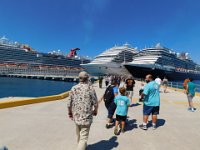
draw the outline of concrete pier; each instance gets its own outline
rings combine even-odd
[[[25,78],[34,79],[49,80],[64,81],[70,82],[74,82],[78,81],[78,77],[77,75],[75,76],[71,76],[55,75],[41,75],[37,74],[39,75],[29,74],[9,74],[4,77],[10,77]]]
[[[197,108],[196,112],[189,112],[187,109],[187,99],[185,94],[172,90],[168,90],[168,93],[161,93],[161,108],[158,123],[158,128],[153,131],[151,127],[146,131],[141,130],[138,126],[142,123],[142,104],[137,102],[140,83],[137,81],[134,93],[135,104],[129,110],[128,119],[128,123],[126,127],[127,131],[125,133],[114,137],[113,128],[109,129],[105,129],[106,111],[103,102],[100,105],[98,116],[94,118],[94,123],[92,124],[88,144],[88,150],[109,150],[113,149],[120,150],[146,150],[144,149],[153,150],[199,150],[200,146],[200,141],[199,143],[200,135],[200,97],[195,97],[194,100],[195,107]],[[23,106],[5,109],[0,110],[0,148],[5,146],[10,150],[76,150],[76,136],[74,122],[69,119],[67,115],[67,98],[62,101],[57,101]],[[99,99],[105,90],[105,86],[103,89],[99,89],[97,83],[94,86],[99,97]]]

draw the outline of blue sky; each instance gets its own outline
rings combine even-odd
[[[200,41],[200,2],[197,0],[0,0],[0,36],[4,35],[11,40],[29,44],[31,46],[39,51],[46,52],[56,49],[60,49],[66,53],[72,48],[78,47],[82,50],[78,53],[81,55],[87,55],[93,57],[106,49],[118,44],[120,45],[126,42],[130,43],[134,47],[141,49],[147,46],[152,46],[159,42],[163,45],[178,52],[183,51],[187,51],[196,62],[200,63],[199,55]]]

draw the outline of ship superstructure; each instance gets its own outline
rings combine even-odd
[[[33,73],[33,74],[38,72],[38,70],[41,71],[42,69],[49,73],[49,74],[59,72],[64,75],[66,71],[79,72],[76,70],[80,70],[84,69],[79,65],[82,63],[87,63],[91,61],[85,57],[79,57],[75,55],[70,57],[63,55],[61,51],[55,51],[48,53],[46,53],[38,52],[29,46],[30,45],[21,44],[17,42],[10,42],[7,38],[3,37],[0,40],[0,72],[1,74],[14,73],[21,73],[25,71],[26,70],[30,70],[27,72]]]
[[[141,50],[138,54],[133,57],[133,61],[125,64],[125,66],[133,76],[141,78],[143,78],[148,74],[153,74],[151,75],[162,77],[160,78],[166,77],[172,80],[182,80],[186,78],[191,77],[195,79],[200,79],[200,72],[199,65],[198,65],[191,60],[189,56],[189,53],[184,52],[180,53],[177,53],[170,49],[162,46],[159,42],[155,47],[147,48]]]
[[[121,46],[115,46],[111,48],[108,49],[102,53],[97,56],[96,56],[94,60],[87,64],[83,64],[82,66],[91,74],[96,76],[109,74],[112,75],[129,75],[129,72],[125,69],[123,64],[129,62],[130,62],[133,60],[133,56],[138,53],[136,48],[131,47],[128,43],[125,44]]]

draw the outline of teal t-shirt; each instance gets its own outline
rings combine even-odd
[[[122,116],[126,116],[128,111],[128,105],[130,105],[130,101],[127,96],[117,95],[119,96],[116,96],[114,101],[117,107],[116,110],[116,114]]]
[[[145,85],[144,89],[143,94],[145,94],[144,103],[146,106],[160,106],[160,98],[159,85],[154,81],[153,81],[149,82],[149,83]]]
[[[188,92],[194,96],[195,96],[195,84],[192,82],[188,82],[187,86],[188,84]]]

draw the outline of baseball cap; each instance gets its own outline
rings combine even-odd
[[[87,72],[83,71],[79,73],[79,78],[81,78],[85,79],[89,78],[89,76]]]

